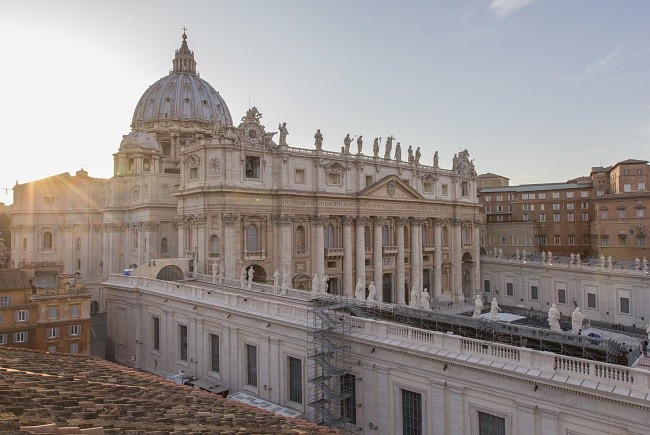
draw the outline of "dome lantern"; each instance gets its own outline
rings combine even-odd
[[[182,44],[180,49],[176,50],[175,55],[173,62],[173,72],[186,72],[192,74],[196,74],[196,63],[193,51],[189,50],[187,43],[187,36],[185,32],[186,29],[184,28],[184,32],[182,36]]]

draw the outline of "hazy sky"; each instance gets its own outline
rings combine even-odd
[[[195,53],[198,72],[220,92],[237,122],[251,104],[259,108],[268,131],[276,131],[278,122],[287,122],[289,145],[312,149],[315,129],[322,129],[325,149],[340,150],[344,134],[363,134],[368,155],[373,137],[395,136],[404,148],[422,146],[422,162],[431,164],[434,151],[439,150],[441,167],[450,168],[453,154],[467,147],[479,173],[492,172],[510,177],[511,184],[557,182],[588,174],[592,166],[609,165],[628,158],[648,159],[650,143],[650,2],[582,0],[316,1],[0,1],[0,81],[3,85],[1,110],[0,201],[11,202],[4,189],[23,182],[84,168],[94,177],[110,177],[122,135],[128,134],[135,104],[147,87],[168,73],[175,50],[180,47],[183,26],[188,27],[188,45]]]

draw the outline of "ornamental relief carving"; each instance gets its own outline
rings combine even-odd
[[[310,219],[311,223],[317,225],[324,225],[327,220],[328,220],[328,216],[326,215],[319,215],[315,216],[311,216]]]
[[[219,159],[215,158],[214,158],[209,161],[210,172],[209,170],[210,177],[215,178],[219,178],[221,175],[221,163]]]
[[[234,225],[237,221],[239,217],[238,214],[234,213],[223,213],[222,217],[222,221],[227,225]]]
[[[357,216],[355,220],[357,224],[357,225],[361,225],[365,226],[369,224],[371,222],[371,218],[366,216]]]

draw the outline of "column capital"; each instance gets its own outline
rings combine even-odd
[[[441,218],[435,217],[433,218],[432,218],[434,225],[439,226],[443,224],[443,219]]]
[[[223,213],[222,216],[222,221],[227,225],[234,225],[237,221],[239,217],[240,216],[236,213]]]
[[[463,221],[459,218],[452,218],[451,221],[452,226],[456,227],[461,226],[462,222]]]
[[[384,225],[389,223],[389,219],[385,218],[386,217],[374,216],[372,219],[374,224],[379,226]]]
[[[319,225],[324,225],[328,218],[328,216],[326,215],[314,215],[309,217],[312,224]]]
[[[160,223],[156,221],[145,221],[144,224],[144,229],[147,230],[158,230],[159,228]]]
[[[424,224],[425,220],[424,218],[416,217],[411,217],[410,220],[411,224],[420,226]]]
[[[364,226],[369,224],[371,220],[371,218],[366,216],[357,216],[355,220],[357,225],[361,225]]]
[[[406,225],[409,221],[409,218],[405,217],[397,217],[395,221],[397,225],[402,226]]]
[[[342,216],[342,222],[344,226],[349,226],[353,224],[354,220],[355,219],[349,216]]]
[[[294,220],[294,216],[293,215],[285,214],[273,214],[272,213],[271,218],[272,223],[282,225],[290,225],[292,224]]]

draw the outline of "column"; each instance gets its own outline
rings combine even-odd
[[[318,274],[321,279],[324,275],[325,270],[324,263],[324,224],[328,216],[318,215],[320,216],[312,216],[311,220],[313,225],[315,245],[312,254],[313,268],[313,272]]]
[[[374,284],[377,290],[377,301],[380,302],[383,300],[383,274],[382,276],[383,268],[382,236],[382,227],[384,222],[384,218],[375,217],[374,221],[373,248],[373,270]]]
[[[424,221],[425,220],[421,218],[417,218],[416,234],[417,238],[416,240],[417,242],[416,246],[417,254],[417,281],[419,286],[419,290],[422,291],[423,289],[423,266],[422,255],[423,251],[422,244],[422,232]]]
[[[396,218],[396,239],[397,247],[396,270],[396,304],[405,304],[405,292],[404,283],[405,279],[404,250],[404,225],[409,221],[405,218]]]
[[[420,279],[421,267],[421,256],[418,247],[420,243],[418,227],[419,223],[419,219],[412,218],[410,219],[411,225],[411,288],[409,291],[414,287],[420,290],[421,283]]]
[[[456,218],[457,219],[452,219],[452,244],[451,248],[452,252],[452,282],[454,298],[455,301],[460,301],[464,300],[462,285],[462,252],[461,229],[461,220]]]
[[[187,248],[185,242],[186,238],[185,231],[186,223],[183,216],[177,216],[177,224],[178,232],[177,230],[178,242],[178,257],[181,258],[185,257],[185,253]]]
[[[241,253],[238,248],[242,246],[242,244],[238,243],[237,236],[236,225],[238,221],[238,215],[234,213],[224,213],[222,216],[222,221],[224,229],[224,254],[223,258],[224,270],[224,278],[234,280],[238,279],[238,274],[236,270],[236,265],[237,259],[242,257]]]
[[[354,286],[352,272],[353,259],[352,238],[352,219],[344,215],[343,220],[343,250],[344,254],[343,259],[343,289],[342,293],[344,296],[353,297],[354,295]]]
[[[365,279],[365,226],[368,222],[368,218],[359,216],[356,219],[356,276],[357,280],[361,280],[364,285],[366,284]]]
[[[434,281],[433,294],[434,300],[439,300],[442,295],[442,239],[441,218],[434,218],[434,242],[435,246],[434,257]]]
[[[473,289],[475,292],[479,292],[481,288],[480,267],[480,229],[481,221],[477,219],[473,221],[471,240],[473,250],[474,266],[473,277],[472,281],[473,285]],[[505,284],[501,287],[505,289]]]
[[[207,255],[208,250],[207,243],[207,237],[205,229],[205,223],[206,219],[205,214],[198,215],[196,220],[197,230],[197,242],[196,257],[195,261],[196,265],[196,272],[201,273],[209,273],[209,268],[207,260]]]
[[[280,226],[279,230],[281,239],[279,244],[280,250],[280,270],[283,274],[286,271],[291,271],[292,255],[294,247],[292,239],[293,231],[293,216],[289,215],[282,215],[278,221]]]

